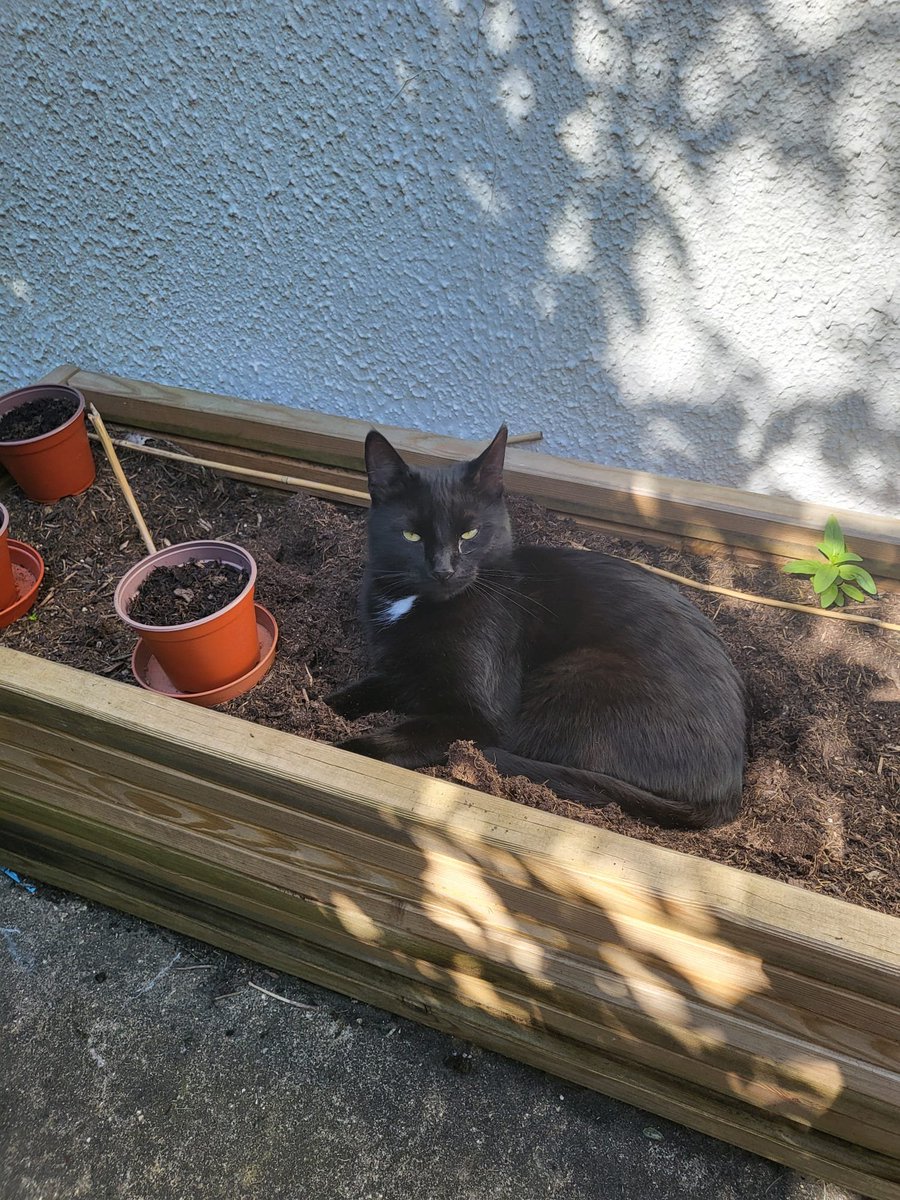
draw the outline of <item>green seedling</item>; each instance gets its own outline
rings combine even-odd
[[[846,546],[841,528],[836,518],[832,515],[826,523],[823,542],[817,546],[824,560],[794,560],[784,565],[782,569],[785,573],[809,576],[822,607],[843,606],[848,599],[864,601],[866,592],[873,596],[877,593],[876,584],[867,570],[857,564],[862,562],[861,556],[849,550]]]

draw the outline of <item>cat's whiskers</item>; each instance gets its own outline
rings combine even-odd
[[[500,599],[504,603],[517,608],[528,616],[534,618],[538,616],[537,609],[541,608],[552,615],[552,611],[544,605],[530,597],[525,596],[520,593],[506,589],[495,583],[479,576],[470,585],[472,589],[490,599]],[[533,608],[526,607],[531,603]]]
[[[546,612],[552,616],[556,616],[553,610],[536,599],[523,593],[520,589],[507,584],[498,582],[490,576],[490,573],[480,573],[478,578],[488,590],[488,594],[497,594],[515,605],[519,601],[519,607],[528,613],[528,609],[523,607],[523,603],[532,605]],[[538,615],[533,610],[529,615]]]

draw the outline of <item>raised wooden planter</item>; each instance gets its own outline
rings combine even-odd
[[[467,1039],[875,1198],[900,1198],[900,920],[733,869],[633,840],[7,650],[0,650],[0,854],[5,865]],[[615,513],[614,525],[658,524],[665,536],[733,541],[755,552],[794,554],[825,524],[817,511],[736,493],[717,511],[711,489],[640,476],[643,493],[605,469],[513,451],[511,486],[537,479],[554,506]],[[86,375],[70,367],[70,378],[111,419],[253,449],[234,453],[272,467],[271,444],[284,455],[343,462],[341,473],[318,478],[353,480],[366,424]],[[899,523],[843,515],[849,541],[869,560],[900,572]],[[437,460],[468,452],[466,444],[393,433],[397,444]]]

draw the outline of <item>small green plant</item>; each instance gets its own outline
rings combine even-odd
[[[865,593],[876,596],[877,590],[874,580],[867,570],[857,564],[862,562],[861,556],[849,550],[846,546],[841,528],[836,518],[831,516],[825,526],[823,542],[816,546],[825,560],[794,560],[784,565],[782,569],[785,573],[810,576],[813,588],[823,608],[828,608],[834,605],[843,606],[848,598],[863,602],[866,598]]]

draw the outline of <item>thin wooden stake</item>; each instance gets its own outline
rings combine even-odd
[[[517,434],[508,435],[507,442],[509,445],[513,445],[541,441],[543,437],[542,431],[534,431]]]
[[[100,414],[92,402],[89,412],[90,419],[102,444],[115,476],[138,527],[142,538],[149,553],[156,554],[156,547],[131,488],[122,468],[112,442]]]

